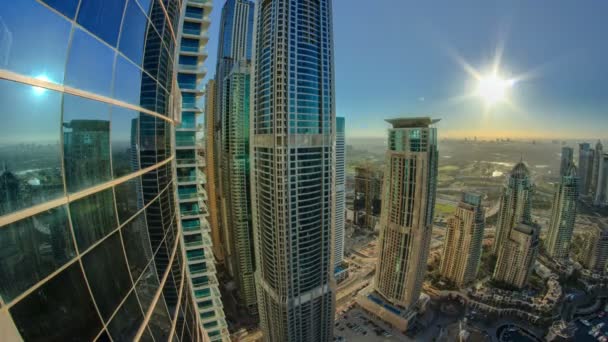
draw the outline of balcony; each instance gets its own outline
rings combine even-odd
[[[213,5],[211,0],[188,0],[188,5],[199,6],[200,6],[209,11],[212,9]]]
[[[181,73],[192,73],[201,74],[201,76],[205,76],[207,72],[207,68],[201,64],[189,65],[191,64],[179,64],[178,71]]]
[[[193,136],[185,136],[177,137],[176,135],[176,139],[175,141],[176,147],[184,147],[195,148],[196,143],[195,141],[195,137]]]

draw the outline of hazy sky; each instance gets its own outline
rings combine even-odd
[[[429,115],[443,119],[437,126],[442,136],[487,136],[589,138],[608,138],[608,1],[539,0],[499,1],[475,0],[446,1],[362,0],[333,0],[334,22],[337,116],[346,116],[347,136],[384,136],[387,126],[382,119],[389,117]],[[459,62],[460,58],[481,72],[489,68],[500,45],[503,49],[501,71],[507,77],[526,75],[511,91],[510,100],[514,105],[498,104],[487,112],[481,99],[464,96],[471,93],[475,83]],[[210,31],[208,68],[212,76],[215,68],[219,18],[223,1],[216,1]]]

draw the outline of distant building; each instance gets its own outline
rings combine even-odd
[[[578,172],[580,180],[580,190],[579,192],[582,197],[588,195],[593,165],[594,154],[594,150],[590,148],[590,143],[580,143],[579,146],[579,159]]]
[[[382,195],[385,200],[381,212],[378,262],[374,282],[374,289],[385,301],[406,311],[412,310],[419,300],[426,270],[431,238],[436,191],[438,151],[437,146],[437,130],[431,125],[438,121],[427,118],[407,118],[386,120],[393,126],[389,131],[388,148],[385,165],[385,176]]]
[[[599,206],[608,206],[608,153],[604,153],[602,157],[599,162],[598,171],[598,179],[597,184],[594,201],[594,205]]]
[[[380,215],[381,207],[381,199],[383,175],[383,171],[377,169],[374,165],[366,164],[355,168],[355,198],[353,202],[354,222],[363,228],[374,229]]]
[[[573,341],[577,328],[576,324],[573,322],[568,323],[564,320],[560,320],[553,323],[549,329],[544,341],[550,342]]]
[[[550,222],[548,236],[545,242],[545,247],[549,255],[554,258],[563,259],[568,257],[575,221],[577,208],[578,196],[579,180],[576,167],[570,164],[567,174],[561,176],[560,184],[557,184],[553,200],[552,212]]]
[[[569,169],[569,166],[573,164],[573,149],[574,148],[565,146],[566,147],[562,147],[561,154],[560,175],[561,176],[565,176]]]
[[[454,215],[447,220],[447,224],[444,241],[444,250],[440,268],[442,277],[446,278],[461,287],[475,280],[481,259],[482,246],[485,224],[485,212],[481,204],[481,195],[470,193],[464,193]]]
[[[345,218],[346,209],[345,204],[345,121],[344,117],[336,117],[336,143],[335,194],[336,198],[335,203],[335,221],[334,244],[334,263],[335,267],[339,266],[343,261],[344,251],[344,240]]]
[[[584,267],[592,271],[601,273],[605,272],[606,264],[608,260],[608,224],[604,223],[599,223],[593,227],[590,233],[586,236],[581,262]]]
[[[519,162],[512,170],[509,176],[507,184],[504,188],[501,200],[498,221],[496,226],[495,239],[493,247],[494,254],[497,254],[502,243],[510,234],[511,229],[521,222],[531,223],[531,198],[533,190],[533,184],[531,180],[529,170],[523,162]]]
[[[511,286],[517,288],[522,288],[526,285],[538,253],[539,237],[540,227],[532,224],[519,223],[512,229],[502,242],[498,249],[497,260],[493,275],[494,280]]]
[[[600,140],[596,143],[593,156],[592,167],[590,174],[591,174],[589,182],[589,195],[595,196],[597,192],[597,188],[599,180],[600,172],[600,168],[602,167],[603,151],[603,146]]]

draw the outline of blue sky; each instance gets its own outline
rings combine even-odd
[[[608,138],[608,24],[608,1],[538,0],[497,1],[477,0],[446,1],[360,0],[333,0],[334,22],[337,115],[346,116],[347,136],[384,136],[387,126],[382,119],[390,117],[430,115],[441,118],[438,128],[441,136],[488,136],[579,138]],[[456,55],[482,73],[492,63],[498,46],[503,46],[501,72],[507,76],[527,76],[510,91],[510,101],[513,105],[499,104],[487,110],[479,98],[463,96],[471,93],[474,86],[472,78],[458,62]],[[215,67],[219,18],[223,1],[215,1],[210,32],[208,68],[211,76]]]

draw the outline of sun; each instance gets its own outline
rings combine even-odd
[[[483,75],[477,78],[477,87],[475,93],[475,95],[479,97],[484,101],[486,105],[491,106],[501,102],[504,102],[508,100],[508,93],[515,83],[513,79],[506,79],[501,77],[498,73],[494,72],[487,75]]]

